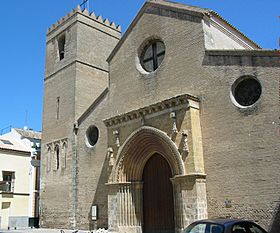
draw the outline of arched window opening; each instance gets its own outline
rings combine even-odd
[[[63,143],[62,150],[61,162],[61,166],[64,170],[66,167],[66,162],[67,148],[67,144],[65,143]]]
[[[58,44],[59,54],[59,58],[60,60],[64,59],[65,53],[65,42],[66,42],[65,38],[65,34],[61,35],[58,39]]]
[[[58,146],[56,146],[55,149],[56,163],[56,170],[60,169],[59,168],[59,161],[60,151]]]
[[[51,148],[48,148],[47,152],[46,161],[46,171],[49,172],[51,168]]]

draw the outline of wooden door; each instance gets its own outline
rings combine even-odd
[[[145,166],[143,173],[143,219],[144,217],[143,232],[146,233],[175,233],[174,213],[173,196],[173,191],[172,184],[170,180],[172,173],[169,165],[167,161],[159,154],[155,154],[148,160]]]

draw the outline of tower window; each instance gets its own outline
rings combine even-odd
[[[60,169],[59,168],[59,159],[60,155],[59,146],[56,146],[55,149],[56,163],[56,170]]]
[[[51,148],[48,148],[47,152],[46,161],[46,171],[49,172],[51,168]]]
[[[65,38],[65,34],[61,35],[58,39],[58,43],[59,55],[60,60],[64,59],[65,53],[65,40],[66,42]]]
[[[66,159],[67,151],[67,147],[66,143],[63,143],[62,149],[61,160],[61,166],[64,170],[66,167]]]
[[[56,119],[59,120],[59,116],[60,106],[60,97],[57,97],[56,104]]]

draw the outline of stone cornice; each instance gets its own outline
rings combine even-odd
[[[110,186],[142,186],[143,184],[143,182],[141,181],[137,181],[135,182],[111,182],[105,183],[105,185]]]
[[[199,109],[199,102],[200,102],[198,98],[187,94],[176,96],[175,97],[147,106],[143,107],[139,109],[128,112],[123,114],[117,115],[107,119],[103,120],[104,124],[108,127],[109,127],[121,124],[121,123],[126,122],[137,119],[140,119],[148,115],[154,114],[155,113],[164,111],[164,110],[176,107],[181,106],[191,107]]]
[[[250,56],[269,57],[280,57],[280,51],[278,50],[272,50],[256,49],[252,50],[238,49],[240,50],[232,49],[228,49],[222,50],[207,50],[205,51],[206,55],[211,56]]]
[[[200,179],[205,180],[207,175],[204,173],[187,173],[189,174],[182,175],[178,175],[171,178],[171,180],[173,183],[190,181]]]

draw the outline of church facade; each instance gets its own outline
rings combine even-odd
[[[280,167],[279,142],[279,88],[280,60],[278,51],[264,50],[216,13],[210,10],[161,0],[149,0],[143,6],[125,33],[121,36],[120,27],[111,22],[78,7],[51,27],[47,34],[42,143],[41,194],[41,210],[40,223],[42,227],[93,229],[105,228],[113,232],[174,232],[178,233],[195,220],[220,217],[252,219],[272,233],[276,233],[280,226],[280,181],[278,174]]]

